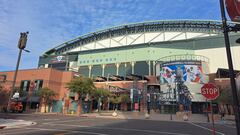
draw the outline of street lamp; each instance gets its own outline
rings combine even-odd
[[[29,32],[22,32],[24,33],[20,33],[20,37],[18,43],[19,52],[16,66],[16,70],[15,70],[13,82],[11,92],[10,90],[10,94],[7,107],[7,112],[11,111],[10,110],[10,106],[11,98],[13,94],[13,92],[15,88],[15,86],[17,75],[18,70],[21,57],[22,53],[22,49],[23,50],[26,52],[30,52],[29,50],[25,50],[26,45],[27,41],[27,36]]]
[[[225,41],[226,51],[228,63],[229,71],[229,75],[231,84],[233,100],[233,106],[234,110],[235,118],[237,133],[239,135],[240,135],[240,110],[239,101],[237,95],[237,90],[236,86],[235,77],[233,66],[231,52],[229,37],[228,33],[229,31],[229,26],[227,25],[227,21],[225,13],[224,5],[224,1],[223,0],[219,0],[220,2],[221,16],[222,18],[223,30]]]

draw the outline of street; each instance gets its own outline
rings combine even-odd
[[[37,123],[36,125],[21,127],[17,128],[1,129],[0,132],[1,135],[62,135],[76,135],[80,134],[87,135],[122,135],[126,134],[133,135],[211,135],[211,127],[212,127],[211,123],[197,123],[187,122],[165,121],[159,121],[148,119],[144,120],[132,119],[127,119],[105,118],[92,118],[72,116],[68,116],[49,114],[18,114],[12,115],[12,114],[6,118],[12,118],[33,121]],[[233,125],[221,124],[216,124],[216,135],[236,135],[236,129]],[[5,117],[2,115],[1,113],[1,117]]]

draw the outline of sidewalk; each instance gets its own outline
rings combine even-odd
[[[112,116],[113,111],[103,111],[99,113],[95,113],[81,114],[80,117],[85,117],[94,118],[92,117],[101,118],[109,118],[126,119],[137,119],[146,120],[146,117],[144,112],[125,112],[117,111],[117,116]],[[176,121],[183,122],[183,117],[178,116],[175,114],[167,114],[161,114],[153,112],[151,112],[150,115],[149,120],[166,121]],[[201,123],[207,123],[207,116],[203,114],[192,114],[188,116],[188,122]],[[228,115],[226,115],[224,121],[219,120],[221,119],[217,119],[216,118],[215,123],[224,124],[229,124],[234,125],[235,123],[234,116]],[[211,118],[209,118],[210,120],[211,122]],[[171,119],[171,118],[172,116],[172,120]]]
[[[34,125],[37,123],[30,121],[19,120],[9,119],[4,119],[0,118],[0,129],[7,128],[23,127],[26,126]]]

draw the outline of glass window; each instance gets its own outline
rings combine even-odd
[[[42,88],[43,84],[43,80],[35,80],[34,87],[35,92],[36,91]]]
[[[23,80],[25,81],[21,81],[20,90],[27,91],[29,91],[30,83],[30,81],[28,80]]]

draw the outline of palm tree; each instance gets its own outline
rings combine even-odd
[[[41,88],[39,91],[39,96],[41,97],[44,104],[44,112],[46,113],[47,112],[46,109],[47,103],[51,102],[56,95],[57,95],[56,92],[55,92],[47,87],[43,87],[45,88]]]
[[[100,105],[102,101],[106,100],[110,95],[110,92],[108,90],[101,88],[99,88],[95,90],[93,94],[94,99],[97,100],[98,100],[98,112],[100,112],[101,105]]]
[[[78,102],[78,112],[80,115],[81,111],[82,105],[82,100],[88,96],[86,95],[91,95],[95,89],[94,83],[93,83],[92,79],[88,78],[85,78],[81,76],[76,78],[75,78],[70,81],[70,82],[65,85],[67,85],[66,88],[68,88],[71,92],[76,93],[77,93],[79,97]]]

